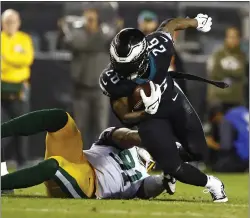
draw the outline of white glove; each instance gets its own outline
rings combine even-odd
[[[141,88],[140,93],[141,97],[145,107],[145,112],[152,115],[156,113],[158,109],[161,99],[161,93],[160,86],[157,84],[155,84],[151,81],[150,80],[151,94],[149,97],[146,96],[144,91]]]
[[[198,23],[198,25],[197,30],[203,32],[209,32],[211,30],[212,22],[212,18],[205,14],[199,14],[193,19],[196,19]]]

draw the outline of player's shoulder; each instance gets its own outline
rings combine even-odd
[[[111,64],[108,64],[107,66],[102,72],[100,76],[100,79],[102,79],[102,81],[107,82],[111,82],[112,75],[113,77],[116,73],[112,67]]]
[[[104,94],[110,97],[111,95],[110,91],[111,92],[112,88],[115,84],[116,83],[112,82],[112,78],[113,79],[118,79],[118,77],[116,78],[116,74],[111,66],[111,64],[109,64],[102,72],[99,78],[99,85],[101,89]]]
[[[152,40],[153,38],[157,38],[166,42],[170,42],[169,41],[173,42],[173,39],[170,33],[160,30],[158,31],[152,32],[152,33],[147,35],[146,38],[148,40]]]
[[[104,69],[99,78],[99,84],[101,89],[103,93],[104,94],[114,100],[117,99],[124,97],[130,96],[133,92],[134,88],[138,85],[137,84],[130,80],[122,79],[120,79],[117,73],[112,67],[110,64],[109,64],[107,68]]]

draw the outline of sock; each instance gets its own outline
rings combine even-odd
[[[3,176],[9,173],[7,169],[7,165],[6,162],[1,162],[1,176]]]
[[[202,172],[198,169],[189,164],[185,163],[182,163],[182,164],[176,173],[172,174],[176,179],[183,183],[189,184],[191,185],[205,187],[207,183],[208,179],[207,175]]]
[[[58,169],[59,165],[57,161],[55,159],[51,158],[42,162],[35,166],[28,168],[16,171],[17,172],[10,173],[1,177],[1,190],[9,190],[23,188],[31,187],[42,183],[53,178],[53,177]]]
[[[64,127],[66,124],[68,120],[68,115],[63,110],[59,109],[47,109],[45,110],[41,110],[32,112],[16,118],[10,120],[10,121],[6,122],[1,125],[1,137],[4,138],[10,136],[26,136],[38,133],[43,131],[54,132]]]

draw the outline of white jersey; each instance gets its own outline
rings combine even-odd
[[[137,149],[136,147],[122,151],[112,146],[93,144],[89,150],[84,150],[84,153],[89,161],[95,169],[97,180],[97,185],[96,196],[100,199],[104,198],[123,199],[127,199],[134,198],[142,182],[145,178],[149,176],[145,167],[141,162],[138,156]]]

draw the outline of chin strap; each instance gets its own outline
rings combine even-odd
[[[226,83],[221,81],[216,81],[210,80],[197,76],[194,75],[181,73],[173,71],[169,71],[168,73],[170,74],[172,78],[177,79],[183,79],[197,81],[205,82],[213,85],[219,88],[220,88],[224,89],[229,87],[230,86]]]

